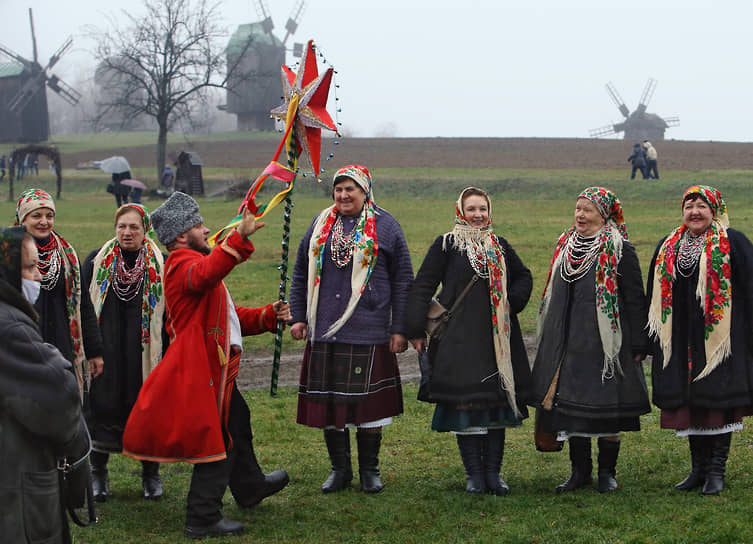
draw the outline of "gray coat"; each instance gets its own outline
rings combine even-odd
[[[622,372],[615,370],[614,376],[601,380],[604,357],[597,321],[595,293],[595,265],[579,280],[567,284],[561,277],[559,270],[552,270],[552,289],[548,312],[543,327],[533,368],[534,406],[540,407],[555,376],[558,366],[560,371],[553,409],[567,416],[588,419],[621,419],[635,417],[650,411],[647,388],[642,366],[633,360],[633,355],[647,353],[649,343],[646,330],[647,306],[638,259],[632,244],[624,241],[622,258],[618,265],[618,284],[620,319],[622,331],[622,342],[619,359]]]
[[[52,544],[71,542],[65,513],[62,509],[56,459],[64,455],[70,462],[88,454],[89,442],[82,416],[78,386],[70,364],[53,345],[44,343],[33,319],[33,312],[19,291],[0,278],[0,342],[3,347],[0,363],[0,486],[0,540],[10,543],[42,542]]]

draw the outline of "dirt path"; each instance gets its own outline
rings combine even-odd
[[[272,351],[268,353],[254,353],[242,358],[237,382],[240,390],[269,388],[272,370],[273,356]],[[285,387],[298,385],[302,351],[282,355],[278,376],[278,386]],[[406,352],[398,355],[398,360],[402,382],[417,382],[420,376],[415,349],[410,348]],[[535,335],[524,336],[530,363],[535,358]]]

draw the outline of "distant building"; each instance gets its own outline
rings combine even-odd
[[[49,138],[49,123],[47,97],[44,91],[44,79],[41,83],[42,87],[39,93],[37,91],[18,114],[10,110],[9,105],[27,83],[36,77],[41,70],[40,66],[36,64],[37,71],[26,67],[21,62],[0,63],[0,142],[16,141],[21,142],[33,142],[44,141]]]
[[[237,130],[275,131],[275,121],[270,118],[270,110],[279,105],[283,101],[282,96],[281,67],[285,62],[285,49],[281,41],[272,34],[265,31],[261,22],[240,25],[230,39],[226,50],[228,67],[239,64],[228,82],[227,103],[219,108],[237,116]],[[245,46],[250,39],[251,43],[242,56]]]

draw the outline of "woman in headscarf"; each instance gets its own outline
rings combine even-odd
[[[432,424],[433,431],[455,433],[466,475],[466,492],[507,495],[509,487],[500,476],[507,427],[519,426],[527,415],[526,402],[530,384],[530,369],[517,315],[527,305],[532,287],[532,275],[508,242],[493,232],[490,199],[483,190],[470,186],[461,192],[455,207],[455,225],[453,230],[436,238],[429,250],[416,277],[409,301],[408,332],[413,345],[421,355],[427,346],[424,327],[430,302],[438,286],[443,286],[437,300],[449,309],[462,297],[441,336],[430,340],[427,354],[432,368],[427,394],[420,399],[436,403]]]
[[[89,388],[92,379],[100,375],[103,369],[102,342],[91,300],[87,288],[82,290],[80,264],[76,251],[54,228],[56,212],[55,204],[51,196],[43,190],[32,188],[23,192],[17,201],[16,214],[16,224],[25,226],[36,242],[39,255],[38,265],[41,275],[41,292],[34,309],[39,313],[39,327],[44,340],[56,346],[67,360],[72,363],[82,397]]]
[[[349,165],[338,170],[333,177],[333,205],[323,210],[314,220],[300,243],[290,291],[291,335],[296,339],[308,338],[301,368],[297,423],[322,429],[333,469],[322,487],[324,494],[348,488],[352,479],[349,428],[356,427],[361,489],[368,493],[377,493],[383,489],[378,463],[382,427],[403,411],[402,392],[396,354],[407,349],[404,316],[408,293],[413,277],[410,256],[401,227],[392,215],[375,204],[370,173],[363,165]]]
[[[753,349],[751,332],[753,323],[753,246],[742,233],[730,228],[726,205],[720,192],[712,187],[699,185],[688,188],[682,198],[683,223],[659,243],[650,267],[648,280],[649,312],[649,328],[653,341],[652,400],[661,410],[660,427],[676,430],[678,436],[688,436],[692,468],[687,477],[674,487],[687,491],[699,488],[704,495],[716,494],[723,490],[726,464],[729,452],[731,433],[742,429],[742,417],[753,413]]]
[[[37,314],[32,306],[39,292],[40,274],[38,270],[36,245],[24,227],[0,227],[0,343],[3,347],[0,361],[0,493],[3,513],[0,517],[0,533],[3,542],[43,542],[53,544],[71,543],[71,539],[58,472],[60,458],[74,464],[88,455],[89,440],[82,415],[78,387],[69,362],[63,358],[59,351],[41,338],[36,322]],[[87,480],[88,467],[84,462],[79,469],[68,473],[68,498],[84,496],[83,489],[74,483]],[[84,478],[73,478],[75,472]]]
[[[590,485],[592,481],[591,438],[598,438],[598,490],[603,493],[617,490],[616,465],[620,447],[620,432],[640,430],[639,416],[650,411],[647,389],[641,363],[649,349],[646,329],[646,302],[639,263],[634,247],[628,240],[621,203],[613,192],[603,187],[589,187],[578,196],[574,213],[575,224],[561,235],[556,244],[539,312],[537,328],[538,348],[533,368],[534,406],[540,409],[541,424],[548,430],[557,433],[559,440],[568,440],[572,472],[569,478],[555,489],[558,493],[570,491]]]
[[[163,257],[155,241],[148,210],[139,204],[126,204],[117,210],[115,217],[115,236],[88,256],[82,268],[83,282],[91,297],[104,343],[105,370],[102,376],[92,383],[87,418],[93,441],[91,460],[95,500],[102,502],[107,499],[109,491],[107,464],[110,453],[121,453],[124,428],[144,380],[162,358],[162,328],[164,309],[162,281]],[[159,499],[163,494],[159,471],[159,463],[143,461],[142,480],[145,499]]]

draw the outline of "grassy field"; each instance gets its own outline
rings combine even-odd
[[[325,496],[318,490],[329,469],[321,432],[295,425],[295,390],[285,387],[274,400],[263,390],[247,392],[259,457],[265,469],[285,468],[292,474],[290,487],[251,511],[240,511],[227,494],[225,516],[245,522],[247,535],[215,542],[423,542],[734,543],[751,541],[749,486],[753,475],[753,441],[748,430],[734,435],[725,490],[719,498],[676,492],[672,486],[686,475],[689,463],[686,442],[658,428],[658,410],[642,418],[643,432],[625,435],[616,476],[623,489],[607,497],[589,489],[558,497],[552,490],[570,473],[567,452],[544,454],[534,451],[531,419],[510,433],[502,474],[512,489],[510,497],[473,497],[465,493],[462,467],[453,436],[430,432],[431,406],[415,401],[415,386],[405,386],[405,412],[385,433],[381,459],[386,489],[380,496],[367,496],[356,490]],[[661,182],[628,182],[623,171],[602,171],[381,169],[375,191],[378,203],[393,213],[403,226],[416,270],[434,237],[452,228],[455,197],[461,188],[472,184],[487,188],[492,194],[495,229],[508,239],[534,274],[534,294],[521,319],[525,333],[533,333],[537,306],[556,236],[571,224],[575,196],[586,186],[598,184],[613,188],[623,201],[629,232],[645,271],[658,240],[680,222],[679,198],[687,185],[706,182],[719,188],[727,200],[732,226],[753,236],[753,202],[749,171],[663,171]],[[140,500],[140,467],[131,460],[117,455],[111,465],[113,498],[99,508],[100,522],[95,528],[73,529],[76,543],[124,542],[157,544],[181,541],[190,466],[183,464],[163,466],[166,495],[158,504]],[[56,229],[78,249],[82,257],[112,236],[113,198],[105,192],[103,175],[71,172],[58,207]],[[256,254],[229,277],[229,286],[239,304],[258,305],[273,299],[277,291],[281,213],[279,209],[270,214],[267,227],[255,235]],[[314,188],[301,184],[293,215],[292,246],[294,250],[312,217],[329,202],[324,187]],[[219,227],[233,215],[235,204],[220,197],[200,199],[201,211],[209,227]],[[245,349],[271,350],[271,338],[251,339]],[[223,172],[207,171],[208,184],[218,186],[229,181]],[[0,212],[10,224],[15,206],[2,200]],[[51,190],[52,180],[41,175],[34,183]],[[285,349],[301,349],[286,336]],[[145,205],[155,208],[160,200],[147,200]]]

